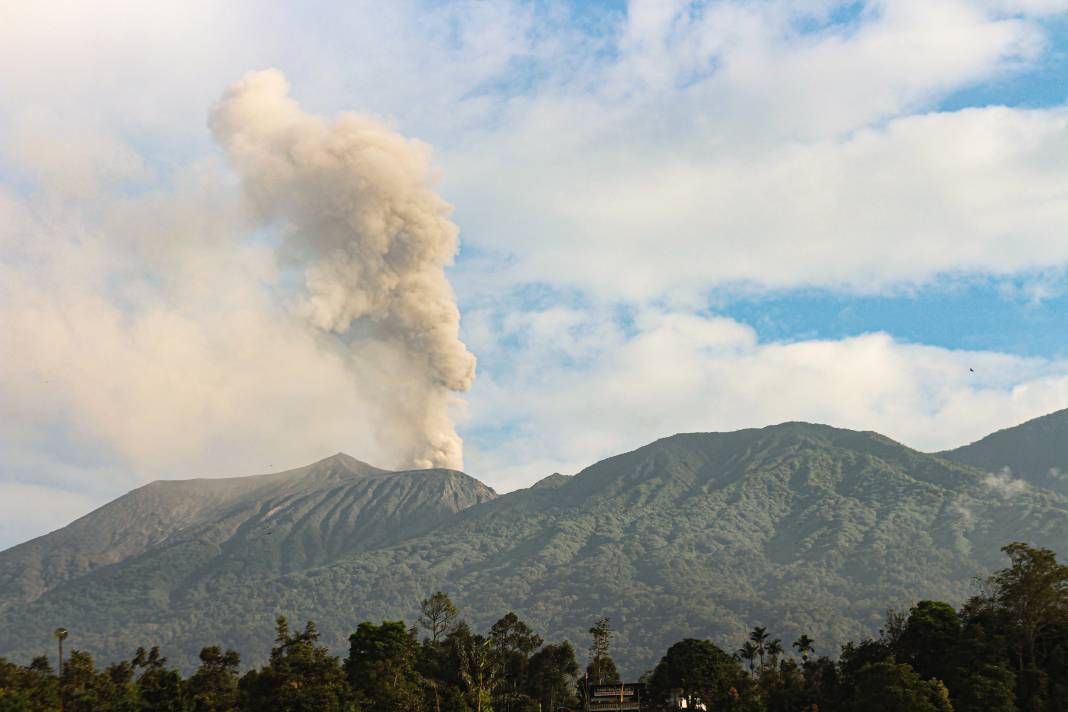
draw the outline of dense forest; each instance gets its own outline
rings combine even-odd
[[[63,710],[71,712],[107,711],[214,712],[237,710],[400,712],[547,712],[560,709],[584,709],[587,685],[621,682],[612,654],[613,631],[610,619],[593,621],[584,669],[571,642],[548,643],[513,613],[506,614],[484,633],[473,632],[444,592],[424,599],[415,626],[398,621],[361,622],[350,635],[348,655],[341,660],[322,645],[314,622],[294,630],[283,616],[277,619],[275,642],[266,665],[241,673],[240,653],[210,645],[200,652],[200,666],[186,678],[155,647],[138,649],[132,658],[99,670],[63,628],[56,631],[57,647],[69,644],[59,674],[45,655],[23,666],[0,657],[0,712]],[[777,639],[768,627],[756,626],[736,650],[725,650],[708,640],[684,639],[670,646],[654,669],[642,676],[649,711],[676,708],[766,712],[1068,712],[1068,565],[1058,563],[1054,551],[1014,542],[1003,549],[1010,564],[979,583],[978,593],[957,610],[942,601],[920,601],[907,610],[890,610],[878,638],[845,644],[839,651],[820,651],[819,642],[803,635],[793,642]]]

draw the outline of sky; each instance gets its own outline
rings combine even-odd
[[[339,451],[390,468],[402,461],[378,421],[392,382],[358,367],[346,341],[296,318],[311,273],[278,223],[250,218],[248,169],[208,121],[230,86],[268,68],[302,113],[325,125],[350,111],[403,137],[426,159],[427,185],[452,207],[459,248],[445,272],[460,314],[459,337],[478,361],[472,386],[449,397],[447,417],[463,441],[463,469],[503,493],[679,431],[724,431],[799,419],[881,432],[917,449],[936,452],[1068,405],[1068,0],[762,0],[591,2],[154,2],[34,3],[0,0],[0,437],[0,549],[55,529],[128,490],[156,479],[254,474],[301,466]]]

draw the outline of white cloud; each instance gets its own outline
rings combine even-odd
[[[983,484],[1003,498],[1011,498],[1031,491],[1031,486],[1024,480],[1015,478],[1009,468],[1004,468],[1000,473],[990,473],[983,479]]]
[[[892,291],[948,273],[1010,274],[1063,266],[1068,260],[1067,168],[1057,157],[1068,151],[1068,114],[1062,109],[1028,111],[993,107],[904,117],[837,138],[750,149],[726,147],[709,156],[707,147],[695,142],[688,151],[638,140],[624,153],[599,139],[558,150],[550,137],[564,127],[550,124],[497,146],[496,159],[453,157],[460,170],[446,176],[447,191],[456,203],[470,243],[516,254],[503,280],[545,282],[592,290],[604,299],[647,300],[674,290],[698,291],[716,284],[744,283],[763,288],[818,286],[872,293]]]
[[[880,293],[897,291],[950,272],[1009,274],[1061,266],[1068,260],[1068,215],[1063,198],[1068,171],[1058,157],[1068,148],[1067,116],[1062,108],[1027,111],[994,106],[954,112],[933,111],[941,96],[983,81],[997,81],[1041,61],[1047,41],[1041,25],[1028,12],[1052,11],[1053,7],[997,7],[982,2],[871,2],[852,23],[825,23],[834,3],[635,3],[611,61],[598,63],[572,80],[511,101],[503,119],[490,130],[472,131],[460,147],[442,146],[446,192],[456,205],[467,244],[509,255],[508,269],[498,273],[493,285],[535,281],[594,291],[601,299],[651,300],[672,292],[698,292],[712,285],[744,283],[762,290],[814,286]]]
[[[503,442],[485,453],[468,446],[469,471],[492,476],[506,489],[527,484],[557,469],[569,474],[601,458],[679,431],[725,431],[801,419],[861,430],[875,430],[918,449],[933,451],[965,444],[994,431],[1065,406],[1068,401],[1068,362],[1022,358],[994,353],[959,351],[902,343],[880,332],[837,341],[811,340],[788,343],[761,343],[750,328],[728,319],[648,309],[637,314],[631,331],[604,326],[613,322],[608,314],[587,314],[584,320],[549,318],[543,312],[512,316],[500,327],[497,342],[522,341],[516,352],[488,357],[494,360],[514,359],[512,370],[500,375],[483,373],[470,396],[473,425],[512,424]],[[486,313],[471,313],[467,318],[476,323],[490,319]]]

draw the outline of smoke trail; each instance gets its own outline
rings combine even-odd
[[[376,393],[380,434],[399,454],[400,466],[459,468],[462,464],[462,443],[447,412],[456,392],[468,390],[473,380],[475,359],[459,339],[459,311],[443,270],[457,252],[457,226],[447,218],[452,208],[433,192],[429,175],[429,150],[424,144],[402,137],[374,118],[347,112],[331,122],[304,112],[288,94],[288,84],[280,71],[270,70],[250,74],[227,90],[213,110],[208,125],[238,171],[259,220],[283,227],[283,250],[304,268],[305,291],[296,310],[316,328],[341,334],[351,344],[353,366]]]

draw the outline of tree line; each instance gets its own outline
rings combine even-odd
[[[445,593],[437,592],[422,602],[416,626],[399,621],[362,622],[350,636],[348,655],[342,660],[321,644],[313,621],[295,630],[284,617],[277,618],[275,642],[266,665],[241,673],[239,652],[209,645],[200,651],[200,666],[186,678],[155,647],[138,649],[132,657],[98,670],[90,654],[74,649],[61,663],[58,673],[43,655],[23,667],[0,657],[0,712],[227,712],[271,710],[286,712],[538,712],[584,709],[587,686],[622,682],[611,654],[613,630],[607,617],[592,624],[584,669],[571,642],[547,643],[512,612],[481,634],[472,630]],[[891,610],[878,637],[844,645],[835,658],[817,654],[818,642],[805,634],[787,644],[759,625],[736,650],[726,651],[709,640],[685,639],[670,646],[654,669],[642,676],[648,710],[689,709],[748,712],[1068,712],[1068,570],[1050,550],[1015,542],[1003,548],[1010,565],[981,582],[980,591],[957,610],[942,601],[921,601],[906,611]]]

